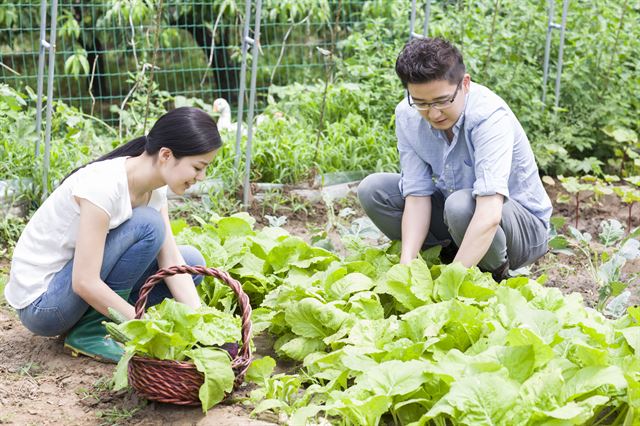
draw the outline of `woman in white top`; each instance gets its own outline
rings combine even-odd
[[[118,361],[122,354],[122,348],[110,339],[105,339],[106,332],[102,324],[110,306],[130,318],[134,317],[134,305],[140,288],[147,278],[159,268],[182,264],[203,264],[204,260],[196,249],[186,246],[177,246],[171,231],[167,208],[166,187],[180,195],[191,185],[205,177],[205,172],[222,144],[215,122],[207,113],[195,108],[184,107],[168,112],[159,119],[147,135],[133,140],[72,173],[55,190],[36,212],[25,228],[14,250],[9,281],[5,290],[5,298],[16,309],[23,324],[35,334],[47,336],[66,334],[65,344],[74,354],[81,353],[106,361]],[[201,305],[195,286],[203,279],[184,274],[170,277],[153,289],[147,304],[152,305],[172,296],[177,300],[195,308]]]

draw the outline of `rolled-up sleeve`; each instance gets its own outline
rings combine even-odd
[[[514,130],[507,111],[501,108],[497,110],[486,119],[479,123],[472,129],[471,134],[475,151],[475,173],[476,177],[472,192],[473,196],[486,196],[498,194],[509,197],[508,183],[511,170],[514,142]]]
[[[430,196],[435,192],[436,188],[432,178],[432,170],[428,163],[418,156],[411,144],[412,141],[417,142],[418,135],[416,131],[412,131],[408,125],[404,122],[402,114],[396,111],[396,131],[401,170],[401,177],[399,183],[399,189],[405,199],[408,196]]]

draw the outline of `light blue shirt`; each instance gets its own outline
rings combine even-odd
[[[429,196],[438,190],[446,197],[458,190],[471,188],[474,197],[499,194],[516,201],[542,221],[548,229],[552,210],[551,202],[542,184],[531,146],[521,125],[506,103],[497,95],[482,85],[472,83],[466,96],[464,110],[453,128],[454,139],[449,143],[444,131],[433,128],[416,110],[409,106],[406,98],[396,106],[396,129],[401,169],[400,190],[403,196]]]

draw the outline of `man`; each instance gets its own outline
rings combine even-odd
[[[396,61],[396,72],[407,91],[407,96],[396,108],[396,126],[401,174],[379,173],[368,176],[359,186],[358,195],[365,212],[382,232],[391,240],[402,240],[401,263],[407,263],[417,257],[420,249],[438,245],[443,245],[443,257],[468,267],[478,265],[482,270],[491,272],[497,281],[506,278],[509,268],[515,269],[531,264],[547,252],[549,222],[552,206],[542,184],[527,136],[514,114],[501,98],[485,87],[472,82],[459,51],[447,41],[439,38],[413,39],[406,44]]]

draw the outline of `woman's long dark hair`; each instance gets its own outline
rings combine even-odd
[[[78,170],[92,163],[125,156],[138,156],[145,152],[152,156],[157,154],[162,147],[170,149],[176,159],[208,153],[221,147],[222,143],[215,121],[205,112],[199,109],[191,107],[180,107],[165,114],[158,119],[147,135],[136,138],[91,162],[74,170],[65,177],[61,183]]]

